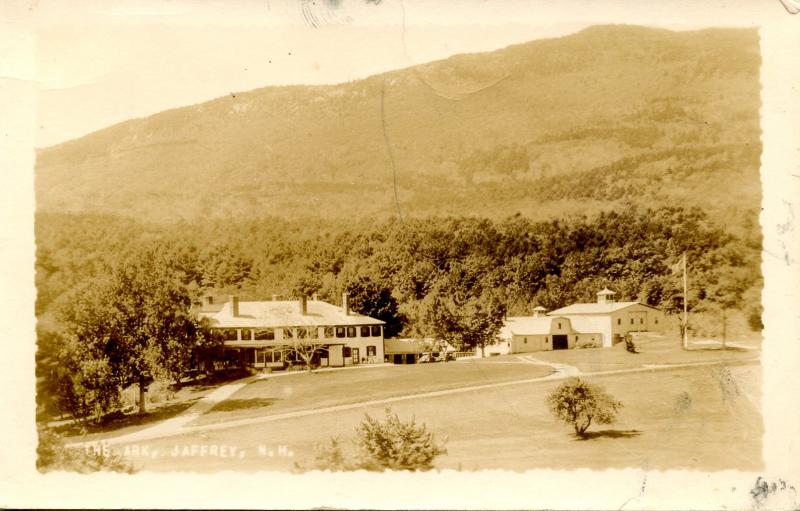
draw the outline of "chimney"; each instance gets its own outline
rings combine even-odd
[[[301,295],[299,299],[299,312],[302,316],[307,314],[307,298],[305,295]]]
[[[533,308],[533,317],[544,317],[547,311],[544,307],[540,306],[537,306]]]
[[[236,295],[230,295],[229,300],[231,304],[231,314],[234,318],[235,317],[239,316],[239,297]]]
[[[279,295],[275,294],[273,294],[272,297],[272,301],[278,301]]]
[[[203,305],[213,305],[214,301],[214,299],[213,295],[209,294],[203,296]]]
[[[345,315],[349,315],[350,314],[349,303],[349,298],[348,293],[344,292],[343,294],[342,292],[342,310]]]

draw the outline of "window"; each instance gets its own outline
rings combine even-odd
[[[640,318],[640,324],[643,324],[644,323],[643,318]]]
[[[336,327],[335,332],[336,337],[339,338],[344,338],[346,335],[346,331],[345,327]]]
[[[578,336],[575,336],[575,341],[577,342],[579,340]]]
[[[658,320],[657,317],[654,321],[655,324],[658,324]]]
[[[265,355],[265,359],[268,363],[272,362],[273,363],[282,361],[282,352],[279,350],[272,349],[274,350],[268,350]]]
[[[367,346],[367,356],[376,356],[376,346]]]
[[[262,350],[256,350],[255,353],[255,363],[258,364],[263,364],[265,361],[265,352]]]
[[[527,339],[526,336],[523,340],[526,345],[527,343]]]
[[[360,329],[360,336],[363,337],[369,337],[370,335],[370,328],[367,326],[361,326]]]
[[[558,322],[557,325],[557,327],[560,331],[561,327],[561,322]]]
[[[634,318],[630,318],[630,324],[633,325],[634,323]]]
[[[356,337],[356,328],[353,326],[349,327],[347,327],[347,336],[348,338],[352,338]]]
[[[621,318],[618,318],[617,323],[619,325],[621,325]]]
[[[333,338],[335,335],[335,331],[334,327],[325,327],[324,330],[324,337],[329,338]]]
[[[236,329],[218,329],[217,331],[224,341],[238,340],[238,333]]]
[[[352,356],[350,347],[343,347],[343,349],[342,353],[344,358],[349,358]]]
[[[274,340],[275,336],[275,333],[273,329],[261,329],[255,331],[255,340]]]
[[[381,327],[377,325],[374,325],[370,327],[371,329],[371,333],[372,337],[380,337],[381,335]]]

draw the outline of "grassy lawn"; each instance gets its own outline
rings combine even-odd
[[[593,377],[586,378],[603,386],[625,404],[617,423],[610,426],[592,426],[593,438],[579,441],[568,426],[555,422],[545,404],[545,398],[560,382],[531,383],[394,403],[392,408],[404,418],[414,416],[438,434],[448,436],[448,454],[437,459],[436,468],[471,470],[497,468],[519,470],[538,468],[570,469],[639,467],[652,470],[676,469],[715,470],[727,469],[756,470],[763,468],[761,453],[762,423],[760,413],[760,365],[752,364],[729,367],[711,366]],[[365,412],[373,416],[382,415],[382,407],[378,406],[196,433],[148,442],[149,456],[132,459],[138,469],[161,471],[177,470],[207,472],[222,470],[292,470],[295,462],[306,463],[312,458],[314,445],[338,435],[347,444]],[[192,445],[229,446],[226,453],[234,456],[171,456],[176,445],[180,450]],[[353,371],[352,378],[365,378],[365,387],[371,394],[369,370]],[[388,374],[376,369],[372,386],[378,386]],[[277,379],[264,382],[282,388],[300,388]],[[285,447],[287,456],[271,455]],[[483,367],[473,367],[472,371],[488,371]],[[508,364],[496,364],[507,367],[527,367]],[[414,367],[389,369],[412,371]]]
[[[730,347],[725,350],[713,345],[692,345],[689,350],[680,349],[680,340],[672,336],[663,336],[641,341],[637,346],[639,353],[633,354],[626,351],[624,343],[620,343],[611,348],[577,349],[539,352],[493,357],[488,361],[500,362],[513,361],[520,355],[526,355],[545,362],[569,364],[577,367],[584,372],[591,372],[641,367],[649,365],[665,365],[717,361],[732,362],[753,359],[759,356],[760,342],[751,341],[747,344],[757,349],[751,350]]]
[[[214,379],[202,380],[196,383],[186,384],[168,399],[157,403],[147,402],[147,414],[139,415],[135,410],[128,413],[119,412],[110,414],[96,423],[89,422],[81,426],[70,420],[61,421],[61,423],[53,426],[56,432],[66,437],[83,441],[96,441],[104,439],[111,434],[115,436],[132,433],[154,425],[159,422],[176,416],[185,411],[206,395],[228,381],[228,378],[221,377]]]
[[[494,364],[481,361],[462,361],[446,363],[388,366],[349,370],[312,373],[300,373],[261,380],[248,385],[194,421],[193,425],[205,424],[236,419],[380,399],[402,395],[448,389],[466,386],[542,377],[552,373],[550,367],[531,364]]]

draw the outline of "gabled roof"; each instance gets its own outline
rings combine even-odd
[[[500,336],[504,338],[509,338],[513,335],[529,335],[546,334],[550,332],[553,317],[547,316],[539,317],[508,317],[500,331]]]
[[[579,303],[570,305],[547,313],[548,316],[561,315],[586,314],[608,314],[635,305],[639,305],[654,309],[656,308],[637,302],[612,302],[610,303]]]
[[[552,321],[562,318],[570,323],[571,330],[580,333],[598,333],[602,331],[601,318],[582,317],[548,316],[541,317],[511,317],[507,318],[498,336],[503,339],[509,339],[514,335],[546,335],[551,333]]]
[[[239,314],[234,317],[231,313],[231,302],[226,302],[220,310],[207,312],[201,310],[200,315],[209,318],[215,327],[226,327],[235,328],[247,327],[256,328],[260,327],[269,328],[292,326],[345,326],[368,325],[383,325],[383,321],[353,312],[346,314],[342,311],[341,307],[317,300],[307,300],[306,315],[300,314],[299,301],[285,301],[239,301]]]

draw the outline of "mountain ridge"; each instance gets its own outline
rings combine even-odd
[[[118,123],[80,138],[37,151],[36,182],[37,208],[43,211],[106,212],[158,221],[243,216],[393,216],[399,211],[408,215],[473,213],[499,217],[519,211],[530,216],[590,212],[619,206],[624,201],[666,203],[680,199],[696,203],[723,221],[734,211],[756,211],[760,200],[758,161],[760,156],[758,35],[752,29],[707,29],[689,32],[616,25],[590,27],[572,35],[517,44],[490,52],[459,55],[339,84],[263,87]],[[603,178],[601,186],[591,186],[593,173]]]

